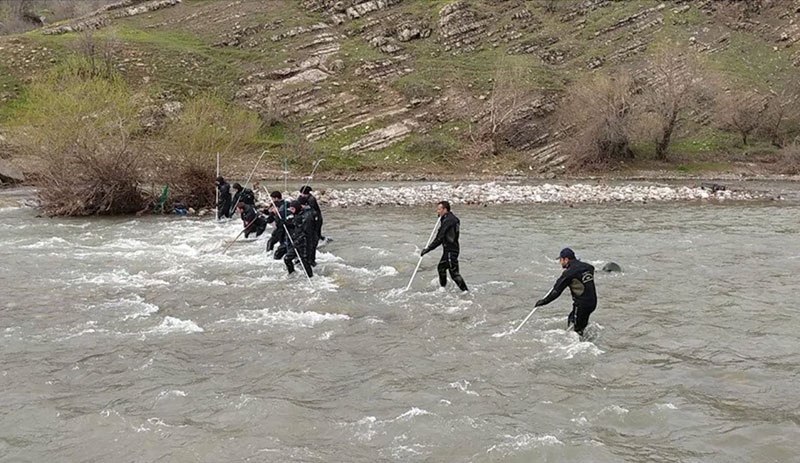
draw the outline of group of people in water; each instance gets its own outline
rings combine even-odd
[[[320,241],[325,239],[322,234],[323,216],[317,199],[313,196],[311,187],[307,184],[301,187],[297,198],[293,200],[284,199],[281,192],[276,190],[270,193],[270,202],[263,208],[257,210],[255,193],[250,189],[244,187],[238,183],[228,184],[222,176],[218,176],[215,181],[218,190],[217,219],[229,218],[238,213],[243,223],[243,232],[246,239],[253,233],[257,237],[263,234],[270,223],[275,225],[267,244],[267,252],[271,252],[274,259],[283,261],[289,274],[294,273],[298,263],[308,277],[313,277],[313,269],[316,265],[316,251]]]
[[[289,274],[295,273],[295,265],[299,263],[309,278],[313,276],[313,269],[316,265],[316,251],[320,240],[324,238],[322,234],[323,217],[318,201],[312,194],[312,188],[308,185],[302,186],[296,199],[290,201],[283,198],[280,191],[270,192],[270,203],[259,211],[256,207],[254,192],[238,183],[230,185],[220,175],[216,180],[219,197],[217,204],[217,218],[230,217],[237,211],[244,224],[243,232],[246,238],[253,233],[257,236],[263,234],[269,223],[275,226],[267,244],[267,252],[271,252],[274,259],[282,259]],[[594,280],[594,267],[578,259],[571,248],[563,248],[560,253],[558,259],[563,271],[549,292],[535,303],[535,307],[547,305],[569,288],[573,299],[573,307],[568,317],[567,326],[581,335],[588,324],[590,314],[596,309],[597,301]],[[445,287],[447,283],[447,273],[461,291],[468,291],[468,287],[460,273],[458,259],[460,252],[459,238],[460,234],[460,220],[452,211],[449,201],[442,201],[437,204],[436,212],[439,217],[437,233],[427,246],[421,250],[421,257],[440,246],[444,249],[437,267],[440,286]]]

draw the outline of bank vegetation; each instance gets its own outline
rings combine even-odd
[[[182,23],[156,12],[101,31],[91,28],[43,38],[34,31],[15,36],[0,47],[23,68],[32,59],[19,57],[47,55],[25,74],[0,63],[0,154],[23,166],[37,187],[47,215],[125,214],[147,210],[170,210],[176,202],[195,209],[214,205],[214,180],[220,162],[224,174],[246,174],[264,150],[273,174],[291,165],[300,177],[320,157],[324,175],[355,176],[397,172],[435,179],[437,175],[596,175],[653,167],[689,171],[694,169],[725,169],[730,163],[758,164],[770,173],[796,175],[800,172],[800,80],[794,79],[790,38],[782,39],[784,49],[740,33],[757,21],[751,18],[784,20],[794,10],[775,10],[774,3],[752,2],[524,2],[526,9],[495,7],[477,0],[475,2],[437,2],[437,10],[416,8],[412,1],[382,6],[395,9],[397,18],[422,18],[413,42],[373,36],[372,23],[338,17],[323,28],[295,2],[280,2],[298,23],[306,19],[310,25],[289,28],[280,8],[266,9],[257,2],[241,5],[262,22],[242,30],[233,10],[234,30],[214,30],[226,21],[214,2],[184,1],[175,17],[202,18],[206,10],[213,9],[207,22],[175,31]],[[114,3],[11,0],[0,6],[0,32],[14,33],[45,25],[46,13],[60,20]],[[452,32],[445,23],[459,11],[472,25],[486,29],[480,18],[498,18],[497,26],[472,49],[451,49],[469,41],[441,42]],[[719,50],[698,45],[695,35],[703,29],[724,28]],[[323,58],[302,55],[337,40],[334,54]],[[396,67],[398,45],[414,60]],[[439,24],[437,43],[430,40],[425,25]],[[291,42],[317,28],[323,32],[305,42]],[[635,50],[613,61],[601,59],[622,50]],[[397,34],[417,29],[388,28],[380,33]],[[91,24],[100,29],[114,22],[107,18]],[[568,4],[582,11],[583,19],[575,19]],[[304,2],[323,12],[325,2]]]

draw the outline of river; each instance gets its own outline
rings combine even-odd
[[[325,210],[325,234],[334,238],[320,249],[316,276],[310,282],[301,274],[287,275],[282,264],[264,254],[265,238],[236,241],[223,253],[242,222],[173,216],[73,219],[36,217],[36,210],[18,205],[19,194],[5,189],[0,210],[2,341],[0,460],[7,462],[228,462],[392,462],[790,462],[800,454],[798,393],[800,312],[794,298],[800,266],[800,200],[791,192],[783,202],[452,206],[462,223],[461,271],[471,290],[463,294],[451,283],[439,290],[435,268],[441,251],[426,255],[409,291],[404,291],[436,219],[434,207],[363,207]],[[561,273],[555,258],[563,246],[573,247],[581,259],[596,265],[599,302],[584,340],[564,329],[571,303],[568,293],[534,313],[520,331],[513,331]],[[599,271],[610,260],[622,266],[621,274]]]

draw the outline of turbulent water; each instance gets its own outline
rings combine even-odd
[[[5,192],[0,213],[2,384],[0,423],[0,460],[8,462],[194,461],[323,462],[423,461],[428,462],[790,462],[800,454],[797,380],[800,369],[799,312],[795,299],[800,261],[800,202],[581,205],[453,206],[462,223],[461,271],[471,289],[464,295],[451,284],[438,290],[435,267],[440,251],[426,255],[409,292],[404,290],[436,220],[433,206],[420,208],[370,207],[325,210],[325,233],[334,239],[319,250],[317,274],[310,282],[301,274],[287,276],[282,264],[264,255],[265,238],[236,241],[223,253],[242,223],[173,216],[106,219],[41,219]],[[564,329],[570,305],[569,294],[536,311],[520,331],[513,332],[561,272],[554,257],[567,244],[598,269],[596,280],[600,301],[584,340]],[[622,274],[598,272],[609,260],[622,265]]]

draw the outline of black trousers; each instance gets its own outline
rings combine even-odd
[[[285,237],[285,231],[282,226],[278,225],[272,232],[267,244],[266,247],[267,252],[272,251],[273,248],[283,242]]]
[[[447,278],[447,272],[449,271],[451,278],[463,292],[468,290],[466,283],[459,272],[459,266],[458,259],[459,253],[454,251],[444,250],[443,254],[437,267],[439,278],[439,282],[442,287],[446,286]]]
[[[217,220],[224,218],[223,217],[229,218],[233,215],[229,213],[231,208],[230,201],[223,201],[218,205],[217,212]]]
[[[576,333],[577,332],[581,336],[588,323],[590,315],[595,309],[596,305],[584,307],[573,305],[573,309],[568,317],[568,329],[571,325]]]
[[[307,257],[307,242],[305,237],[300,238],[295,238],[294,246],[290,243],[286,243],[286,252],[283,258],[284,263],[289,274],[292,274],[295,270],[294,262],[296,258],[302,266],[309,277],[313,277],[313,271],[312,266]]]

